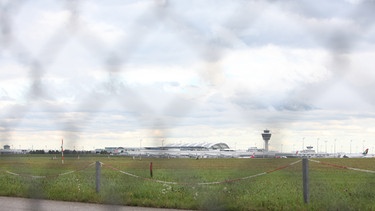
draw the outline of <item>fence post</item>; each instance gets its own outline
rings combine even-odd
[[[96,192],[99,193],[100,189],[100,179],[101,169],[101,165],[99,161],[96,161]]]
[[[150,162],[150,176],[152,179],[153,175],[153,164],[154,163]]]
[[[303,180],[303,193],[304,203],[308,204],[309,202],[309,175],[308,177],[309,171],[308,158],[306,157],[304,157],[302,161]]]

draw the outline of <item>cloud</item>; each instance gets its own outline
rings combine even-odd
[[[268,128],[275,132],[273,146],[283,143],[290,146],[300,142],[302,136],[318,136],[320,131],[330,138],[338,131],[348,129],[343,135],[355,136],[356,131],[361,134],[360,127],[372,131],[371,123],[373,119],[373,66],[374,29],[370,13],[373,4],[358,1],[354,2],[262,1],[224,1],[220,2],[202,1],[183,2],[179,1],[162,2],[144,1],[111,2],[86,2],[68,5],[36,3],[24,3],[22,9],[11,18],[12,39],[8,46],[0,51],[0,106],[4,112],[0,115],[8,121],[2,121],[0,127],[6,130],[5,138],[25,141],[28,134],[38,140],[37,130],[49,138],[39,137],[43,141],[66,136],[71,145],[114,143],[119,145],[126,144],[138,146],[140,138],[144,144],[157,145],[163,137],[170,142],[189,141],[193,142],[222,140],[244,146],[251,141],[260,139],[260,133],[263,128]]]
[[[250,108],[259,108],[271,106],[275,107],[290,107],[292,103],[286,102],[289,100],[296,102],[300,101],[304,103],[305,99],[301,96],[299,100],[297,95],[291,98],[292,93],[297,93],[301,90],[308,84],[316,84],[327,80],[331,77],[330,73],[325,64],[326,54],[323,50],[286,49],[276,46],[264,46],[266,47],[237,51],[233,51],[224,58],[222,62],[222,66],[225,71],[226,81],[221,91],[228,92],[227,95],[234,96],[234,102],[246,101],[251,104]],[[279,106],[283,102],[287,104],[284,106]]]

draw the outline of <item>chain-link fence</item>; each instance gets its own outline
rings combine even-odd
[[[59,149],[61,138],[65,140],[66,148],[77,150],[92,150],[106,146],[158,146],[169,143],[190,142],[226,142],[234,148],[244,148],[254,145],[262,146],[260,131],[267,127],[277,134],[272,137],[271,146],[272,150],[297,151],[301,146],[314,145],[322,151],[358,151],[367,146],[372,154],[375,144],[369,139],[375,134],[373,105],[374,101],[374,29],[373,25],[375,2],[355,0],[339,1],[162,1],[36,1],[16,0],[12,1],[1,1],[0,8],[0,143],[11,145],[13,149]]]
[[[168,143],[214,141],[228,142],[234,148],[243,148],[253,145],[262,145],[259,135],[263,128],[270,128],[277,134],[271,143],[273,149],[292,151],[300,148],[302,137],[306,137],[306,144],[324,147],[324,139],[329,142],[328,151],[333,149],[333,139],[338,139],[337,150],[348,151],[349,140],[353,138],[357,144],[355,150],[360,151],[359,143],[370,138],[365,135],[359,135],[363,130],[372,134],[372,95],[373,73],[372,69],[373,22],[374,1],[349,1],[324,3],[325,7],[313,2],[247,1],[202,2],[148,1],[109,2],[105,3],[85,1],[62,1],[45,3],[25,1],[3,1],[1,5],[1,109],[1,144],[12,144],[13,148],[58,148],[60,137],[64,137],[68,148],[90,149],[99,146],[103,147],[102,140],[111,140],[113,145],[161,145],[162,140]],[[373,143],[362,143],[373,148]],[[320,144],[314,142],[317,138],[321,140]]]
[[[261,128],[272,128],[278,135],[273,137],[273,149],[280,149],[280,145],[289,150],[299,149],[302,136],[311,136],[310,145],[315,144],[316,137],[329,140],[331,150],[334,138],[340,139],[340,149],[348,151],[349,139],[364,139],[368,136],[354,137],[363,129],[367,132],[372,132],[372,94],[373,74],[371,70],[373,32],[372,19],[373,1],[331,2],[322,8],[320,4],[308,2],[250,1],[210,2],[139,1],[103,3],[80,1],[68,1],[43,3],[24,1],[4,1],[1,8],[1,41],[2,69],[1,102],[2,108],[1,143],[31,149],[35,143],[38,149],[51,146],[57,148],[59,137],[64,137],[70,148],[96,147],[104,139],[113,141],[113,145],[122,145],[126,139],[134,145],[160,145],[161,140],[168,142],[221,141],[244,148],[257,142]],[[185,133],[195,129],[194,136]]]

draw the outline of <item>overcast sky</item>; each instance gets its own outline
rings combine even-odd
[[[270,149],[287,152],[298,150],[307,145],[318,146],[320,151],[361,151],[365,148],[370,148],[370,154],[375,150],[375,26],[375,1],[346,0],[291,1],[244,1],[240,0],[216,1],[140,1],[21,1],[4,1],[0,2],[0,145],[9,144],[12,148],[35,149],[59,149],[62,138],[67,149],[87,150],[109,146],[140,147],[176,143],[224,142],[233,148],[263,147],[261,134],[264,129],[271,129]]]

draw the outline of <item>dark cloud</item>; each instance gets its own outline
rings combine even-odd
[[[278,111],[308,111],[316,109],[316,107],[306,102],[302,102],[298,100],[288,99],[288,98],[280,100],[281,101],[277,100],[273,101],[271,96],[267,99],[262,98],[258,96],[252,96],[248,93],[244,92],[246,93],[237,93],[237,95],[231,99],[231,102],[238,106],[242,109],[247,110],[257,110],[270,109],[274,109]]]

